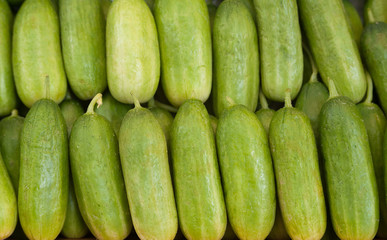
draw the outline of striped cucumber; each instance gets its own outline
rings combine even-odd
[[[360,40],[363,29],[363,27],[361,19],[357,11],[350,1],[348,0],[343,0],[343,3],[347,20],[350,26],[352,33],[352,35],[358,46],[360,44]]]
[[[72,99],[71,99],[63,101],[60,105],[61,111],[66,123],[68,136],[70,136],[71,130],[74,123],[77,119],[79,117],[84,114],[84,111],[81,105],[78,100]]]
[[[387,2],[384,0],[367,0],[364,7],[364,17],[365,23],[366,25],[370,23],[377,22],[383,22],[387,23]]]

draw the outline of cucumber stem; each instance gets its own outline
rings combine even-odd
[[[45,82],[46,98],[46,99],[50,99],[50,80],[48,75],[46,75]]]
[[[17,109],[13,109],[11,113],[11,117],[14,117],[18,116],[18,110]]]
[[[140,108],[142,108],[141,105],[139,101],[133,93],[130,93],[133,99],[135,107],[135,109]]]
[[[177,109],[175,107],[162,103],[158,101],[154,100],[155,107],[158,107],[165,110],[170,112],[177,113]]]
[[[260,90],[259,97],[260,102],[262,110],[263,109],[267,109],[269,108],[268,105],[267,101],[264,95],[262,90]]]
[[[310,83],[319,81],[317,79],[318,70],[316,64],[310,51],[304,42],[303,41],[302,46],[307,55],[312,67],[312,72],[311,76],[309,80]]]
[[[98,93],[91,101],[87,109],[87,112],[86,113],[90,114],[94,114],[94,107],[97,102],[97,108],[99,108],[102,104],[102,94],[100,93]]]
[[[329,99],[339,96],[339,95],[336,88],[333,80],[329,78],[328,79],[328,83],[329,95]]]
[[[287,88],[285,92],[285,107],[290,108],[294,107],[292,106],[291,95],[291,89],[289,88]]]
[[[373,86],[372,79],[368,71],[365,71],[367,82],[367,94],[366,98],[364,102],[368,104],[372,103],[373,95]]]

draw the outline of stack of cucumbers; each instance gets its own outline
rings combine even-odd
[[[0,239],[53,240],[59,238],[74,238],[164,240],[180,239],[199,240],[239,239],[246,240],[308,240],[331,239],[356,240],[387,239],[387,0],[366,0],[362,18],[349,0],[4,0],[0,1]]]

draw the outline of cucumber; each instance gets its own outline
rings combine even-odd
[[[170,128],[173,122],[173,117],[169,111],[168,113],[168,111],[158,107],[150,107],[149,109],[153,115],[159,123],[164,133],[166,139],[168,144],[170,137]]]
[[[372,77],[381,105],[385,113],[387,113],[387,80],[386,76],[387,68],[387,23],[381,22],[377,22],[375,23],[371,23],[366,26],[363,32],[361,39],[361,45],[360,45],[362,53],[366,65],[369,72]]]
[[[207,7],[205,1],[201,0],[157,0],[154,6],[154,12],[160,44],[162,73],[161,80],[162,86],[166,96],[170,103],[176,107],[181,105],[186,99],[197,99],[205,102],[210,95],[212,82],[212,59],[211,36],[209,16]]]
[[[62,115],[59,107],[53,100],[47,99],[41,99],[34,104],[26,116],[22,130],[20,140],[20,175],[18,193],[18,201],[19,219],[22,227],[26,235],[29,239],[56,239],[62,229],[66,215],[69,179],[68,152],[68,142],[65,121]],[[25,4],[29,4],[29,0]]]
[[[255,24],[256,22],[256,15],[255,8],[253,0],[237,0],[241,2],[246,6],[254,20]]]
[[[256,114],[258,118],[262,124],[264,128],[267,135],[269,134],[269,130],[271,121],[275,113],[275,111],[269,108],[268,105],[267,101],[262,91],[260,91],[259,96],[260,103],[261,105],[261,109],[256,112]]]
[[[331,79],[329,88],[330,92],[330,98],[323,106],[320,113],[319,122],[320,142],[324,160],[324,164],[327,186],[327,191],[333,228],[340,239],[373,239],[377,231],[379,216],[379,205],[376,181],[374,172],[370,147],[365,126],[360,113],[353,101],[347,97],[343,96],[338,96],[332,80]]]
[[[211,124],[213,131],[214,134],[216,134],[218,122],[218,120],[215,116],[209,115],[210,117]]]
[[[281,211],[287,232],[292,239],[321,239],[326,229],[326,209],[318,162],[318,154],[312,127],[308,118],[302,111],[292,107],[290,90],[286,90],[285,107],[277,111],[274,116],[271,123],[269,133],[270,146],[273,160],[277,186],[277,190]]]
[[[366,128],[371,151],[374,169],[377,183],[378,187],[379,199],[380,219],[377,236],[381,238],[387,238],[387,206],[385,190],[384,183],[384,169],[385,165],[383,157],[383,143],[384,135],[386,128],[386,124],[387,120],[383,112],[378,105],[372,103],[373,93],[373,87],[371,77],[366,73],[368,82],[367,99],[362,103],[357,105],[364,122]]]
[[[50,99],[54,100],[56,103],[60,103],[64,98],[67,90],[67,84],[62,59],[58,16],[54,9],[50,0],[27,0],[22,6],[18,12],[15,19],[13,37],[13,46],[12,51],[13,69],[18,96],[25,105],[30,108],[34,102],[45,97],[46,89],[46,77],[48,76],[50,80],[49,88],[50,94]]]
[[[119,144],[121,161],[128,200],[134,228],[140,239],[174,239],[178,228],[178,222],[172,183],[169,167],[166,139],[163,130],[161,126],[150,110],[141,107],[139,102],[135,99],[135,108],[131,110],[126,114],[121,127],[119,136]]]
[[[172,125],[171,130],[171,151],[173,170],[173,180],[180,228],[187,239],[203,239],[212,240],[221,239],[225,232],[227,222],[227,218],[215,146],[215,141],[211,125],[209,116],[204,105],[200,100],[187,100],[179,109]]]
[[[258,102],[259,84],[259,62],[257,33],[254,21],[247,8],[242,1],[230,0],[226,0],[220,4],[217,10],[214,22],[213,39],[214,65],[213,103],[215,115],[220,116],[223,111],[230,106],[228,98],[231,98],[235,103],[244,105],[251,111],[255,111]]]
[[[154,96],[159,82],[160,72],[160,58],[158,38],[155,22],[152,13],[144,0],[115,0],[112,4],[109,11],[107,21],[106,39],[107,47],[107,64],[108,82],[109,90],[114,98],[123,103],[133,103],[132,94],[136,96],[141,103],[149,101]]]
[[[351,35],[350,25],[347,22],[342,0],[298,0],[298,5],[301,19],[308,41],[310,47],[317,66],[324,83],[328,86],[328,78],[333,80],[339,93],[350,98],[356,103],[363,99],[366,91],[366,82],[362,64],[357,46]]]
[[[216,141],[220,167],[221,172],[228,217],[232,227],[239,239],[265,239],[270,232],[274,224],[276,205],[274,176],[267,136],[263,127],[256,115],[243,105],[234,105],[224,111],[219,119],[216,135]],[[223,8],[221,3],[219,9]]]
[[[348,0],[343,0],[344,7],[346,15],[347,20],[350,26],[352,32],[352,36],[358,45],[360,44],[360,40],[363,29],[363,27],[361,19],[357,11],[350,1]]]
[[[82,115],[83,115],[84,111],[81,105],[77,100],[73,99],[63,101],[60,105],[61,111],[66,123],[68,136],[70,136],[71,130],[74,123],[77,119],[79,117]]]
[[[291,88],[291,96],[293,100],[296,97],[301,87],[303,79],[303,58],[301,32],[299,24],[298,15],[297,4],[296,0],[281,0],[277,1],[267,0],[254,0],[255,8],[257,15],[260,57],[262,90],[266,97],[271,100],[283,102],[285,98],[285,89]]]
[[[12,64],[11,53],[11,39],[13,23],[13,15],[11,10],[6,0],[0,0],[0,36],[2,36],[0,40],[0,116],[8,115],[16,106],[17,101],[15,88],[13,80]]]
[[[105,21],[103,13],[101,0],[59,0],[59,10],[62,48],[64,64],[68,80],[73,93],[81,100],[88,100],[92,98],[98,93],[104,91],[107,85],[106,74],[105,43]]]
[[[118,143],[113,129],[108,120],[94,112],[94,106],[97,101],[100,106],[101,94],[97,94],[91,102],[86,113],[77,119],[73,126],[70,137],[69,148],[71,168],[76,196],[81,214],[86,224],[93,235],[98,239],[105,240],[103,239],[116,240],[125,239],[131,231],[132,226],[128,203],[125,193],[124,181],[120,164],[118,149]]]
[[[364,17],[365,23],[366,25],[370,23],[377,22],[383,22],[387,23],[387,2],[384,0],[367,0],[364,6]]]

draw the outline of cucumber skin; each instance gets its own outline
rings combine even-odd
[[[294,108],[286,107],[277,111],[274,116],[271,123],[269,133],[270,146],[273,160],[277,186],[277,190],[281,211],[287,232],[292,239],[321,239],[326,229],[326,209],[318,162],[318,154],[312,127],[308,118],[303,112]]]
[[[9,114],[16,107],[17,101],[16,92],[13,79],[12,63],[11,52],[11,48],[13,20],[13,15],[11,10],[6,0],[0,0],[0,37],[1,35],[0,44],[0,117]]]
[[[60,41],[59,22],[57,14],[54,9],[50,0],[27,0],[22,6],[16,16],[14,25],[12,54],[14,75],[17,92],[20,99],[29,108],[38,100],[46,97],[46,76],[49,76],[49,98],[60,104],[66,95],[67,83],[62,60]]]
[[[227,98],[231,98],[235,103],[244,105],[251,111],[255,111],[258,102],[259,86],[260,82],[259,77],[259,64],[258,41],[257,33],[254,21],[248,9],[242,1],[226,0],[219,5],[215,16],[213,34],[214,75],[213,96],[214,111],[216,116],[220,116],[222,112],[231,105]],[[232,66],[238,66],[237,68]]]
[[[387,206],[384,182],[384,169],[385,165],[383,157],[383,143],[387,120],[383,112],[380,107],[375,104],[371,103],[362,103],[357,105],[364,122],[369,140],[373,163],[376,178],[378,189],[379,197],[379,201],[380,219],[377,236],[381,238],[387,238]]]
[[[72,127],[77,118],[84,114],[84,111],[81,105],[77,100],[73,99],[63,101],[60,105],[61,111],[66,123],[68,136],[69,138],[71,131]]]
[[[115,0],[112,4],[108,14],[106,31],[107,55],[107,64],[108,82],[109,90],[114,98],[123,103],[133,103],[132,94],[142,103],[148,101],[154,96],[159,82],[160,72],[160,58],[158,37],[155,22],[152,14],[149,8],[143,0]]]
[[[261,80],[262,90],[266,97],[271,100],[284,102],[285,96],[285,92],[287,88],[291,88],[291,98],[294,99],[297,95],[302,85],[303,79],[303,58],[301,32],[299,24],[297,5],[296,0],[281,0],[277,1],[267,0],[254,0],[255,9],[257,14],[259,45],[261,69]]]
[[[212,81],[212,59],[211,34],[208,10],[205,1],[201,0],[182,0],[178,1],[172,0],[157,0],[154,6],[154,13],[157,26],[160,44],[161,60],[162,71],[161,81],[163,89],[167,98],[171,104],[177,107],[183,104],[186,99],[198,99],[204,102],[208,99],[211,91]]]
[[[387,113],[387,79],[386,75],[387,69],[387,23],[381,22],[371,23],[366,26],[363,32],[360,45],[363,57],[368,70],[371,76],[377,92],[382,107],[385,113]]]
[[[343,0],[343,3],[347,19],[348,22],[350,26],[352,33],[352,35],[358,46],[359,46],[360,42],[361,35],[363,30],[363,27],[361,19],[356,9],[355,8],[349,0]]]
[[[219,119],[216,135],[216,141],[226,204],[228,217],[232,227],[239,239],[265,239],[269,234],[274,224],[276,205],[274,175],[267,135],[262,125],[256,115],[243,105],[235,105],[225,110]]]
[[[59,5],[61,36],[62,47],[64,64],[68,80],[72,90],[77,97],[82,100],[87,100],[93,98],[98,92],[103,92],[107,85],[105,49],[105,21],[102,9],[102,5],[100,0],[60,0]]]
[[[262,124],[264,128],[267,135],[268,137],[271,121],[275,113],[275,111],[271,109],[261,109],[256,112],[256,115]]]
[[[130,233],[132,226],[128,204],[125,192],[124,180],[122,174],[118,152],[118,143],[113,129],[108,121],[103,117],[97,114],[91,113],[86,113],[77,119],[73,126],[70,138],[70,154],[71,168],[76,196],[81,214],[85,222],[89,229],[96,238],[103,240],[125,239]]]
[[[59,234],[63,226],[65,219],[67,207],[69,176],[68,153],[68,144],[66,127],[65,122],[58,105],[54,101],[46,99],[41,99],[34,104],[26,116],[20,139],[20,175],[18,193],[18,201],[19,219],[24,232],[29,239],[55,239]]]
[[[366,83],[364,71],[357,46],[351,35],[350,27],[346,20],[346,18],[342,0],[298,0],[298,5],[302,24],[307,36],[309,45],[324,83],[328,85],[328,78],[333,80],[339,94],[349,97],[356,103],[363,99],[366,91]]]
[[[149,109],[152,113],[159,123],[164,133],[166,139],[168,144],[170,137],[170,128],[172,124],[174,119],[171,113],[166,110],[162,109],[158,107],[153,107]]]
[[[335,97],[327,101],[323,106],[320,115],[319,125],[320,137],[320,142],[323,153],[328,197],[333,228],[340,239],[373,239],[377,231],[379,215],[379,205],[376,181],[372,162],[372,158],[366,129],[360,113],[353,102],[347,97]]]
[[[119,144],[121,161],[133,224],[137,234],[142,239],[173,239],[176,235],[178,227],[178,220],[168,159],[167,144],[163,130],[161,126],[150,110],[140,107],[136,107],[128,112],[125,116],[120,131]]]
[[[219,170],[216,153],[214,136],[209,117],[205,107],[200,100],[187,100],[179,109],[172,125],[171,130],[171,151],[173,170],[173,180],[178,213],[179,225],[184,235],[188,239],[205,239],[209,240],[221,239],[225,232],[227,222],[227,218],[221,183]]]
[[[11,180],[10,176],[8,175],[6,167],[0,153],[0,207],[1,205],[0,212],[0,239],[7,239],[15,230],[18,218],[17,215],[17,201],[16,196]]]
[[[367,0],[364,7],[364,20],[366,25],[373,22],[383,22],[387,23],[387,3],[383,0]]]

